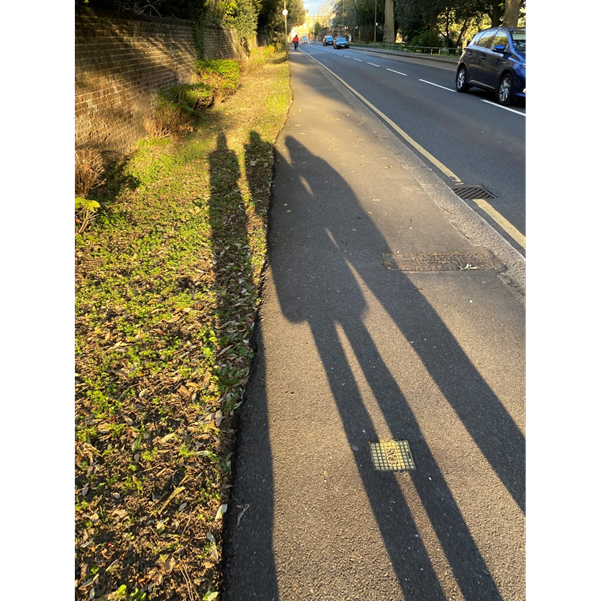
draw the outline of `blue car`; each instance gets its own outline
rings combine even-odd
[[[501,27],[484,30],[478,33],[464,50],[460,58],[456,74],[456,87],[458,92],[468,92],[471,86],[494,92],[497,100],[500,104],[506,106],[516,99],[525,99],[526,91],[526,30],[519,28],[505,28]]]

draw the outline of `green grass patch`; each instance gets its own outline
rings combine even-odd
[[[89,599],[91,577],[96,591],[104,590],[106,599],[129,598],[165,599],[188,598],[191,585],[199,598],[221,586],[221,521],[215,517],[219,508],[228,501],[233,430],[230,421],[244,393],[253,354],[250,344],[258,303],[260,281],[266,253],[266,220],[274,158],[273,147],[291,102],[288,66],[270,51],[255,55],[245,75],[226,61],[202,65],[203,84],[172,91],[163,98],[173,106],[186,104],[193,117],[186,137],[149,137],[106,175],[106,183],[94,192],[101,206],[94,222],[75,239],[76,293],[76,599]],[[195,114],[197,99],[218,80],[224,98],[234,97]],[[216,543],[205,544],[209,533]]]

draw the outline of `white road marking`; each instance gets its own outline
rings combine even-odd
[[[441,88],[448,91],[452,92],[456,92],[456,90],[451,89],[444,86],[439,85],[432,82],[427,81],[427,80],[420,79],[418,80],[422,82],[436,87]]]
[[[393,70],[394,69],[387,68],[387,70],[404,76],[407,76],[407,74]]]
[[[362,60],[355,58],[352,59],[359,62],[364,62]]]
[[[376,64],[369,62],[366,63],[368,64],[379,68],[380,66]]]
[[[481,99],[482,101],[498,108],[499,108],[524,116],[522,117],[526,117],[526,114],[516,110],[509,108],[487,100]]]

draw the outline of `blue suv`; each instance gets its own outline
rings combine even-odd
[[[516,99],[525,99],[526,91],[526,30],[519,28],[505,28],[501,27],[484,30],[478,33],[464,50],[460,58],[456,74],[456,87],[458,92],[468,92],[470,87],[477,87],[485,90],[494,91],[498,102],[502,105],[506,106]]]

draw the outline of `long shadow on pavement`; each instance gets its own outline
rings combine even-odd
[[[428,346],[417,343],[413,347],[427,371],[517,505],[525,512],[524,436],[430,303],[403,272],[395,272],[394,286],[381,284],[389,276],[381,264],[381,254],[388,244],[345,181],[335,170],[291,136],[285,139],[291,161],[277,155],[278,178],[291,192],[285,195],[288,207],[293,209],[294,219],[286,218],[286,209],[278,204],[270,209],[269,259],[280,306],[287,321],[309,325],[350,446],[360,440],[376,438],[376,430],[362,398],[353,370],[347,359],[339,331],[343,330],[394,438],[409,440],[414,455],[419,458],[419,467],[410,477],[466,601],[502,599],[410,406],[363,321],[366,303],[354,270],[408,340],[429,340]],[[274,473],[269,432],[266,363],[260,322],[255,331],[257,354],[241,415],[244,423],[237,453],[235,489],[226,522],[226,599],[279,599],[278,579],[274,556]],[[404,596],[434,601],[446,599],[422,540],[415,538],[416,524],[395,475],[374,471],[366,448],[354,454],[356,467]],[[240,521],[244,520],[244,540],[231,537]],[[350,229],[358,230],[359,247],[349,237]]]

